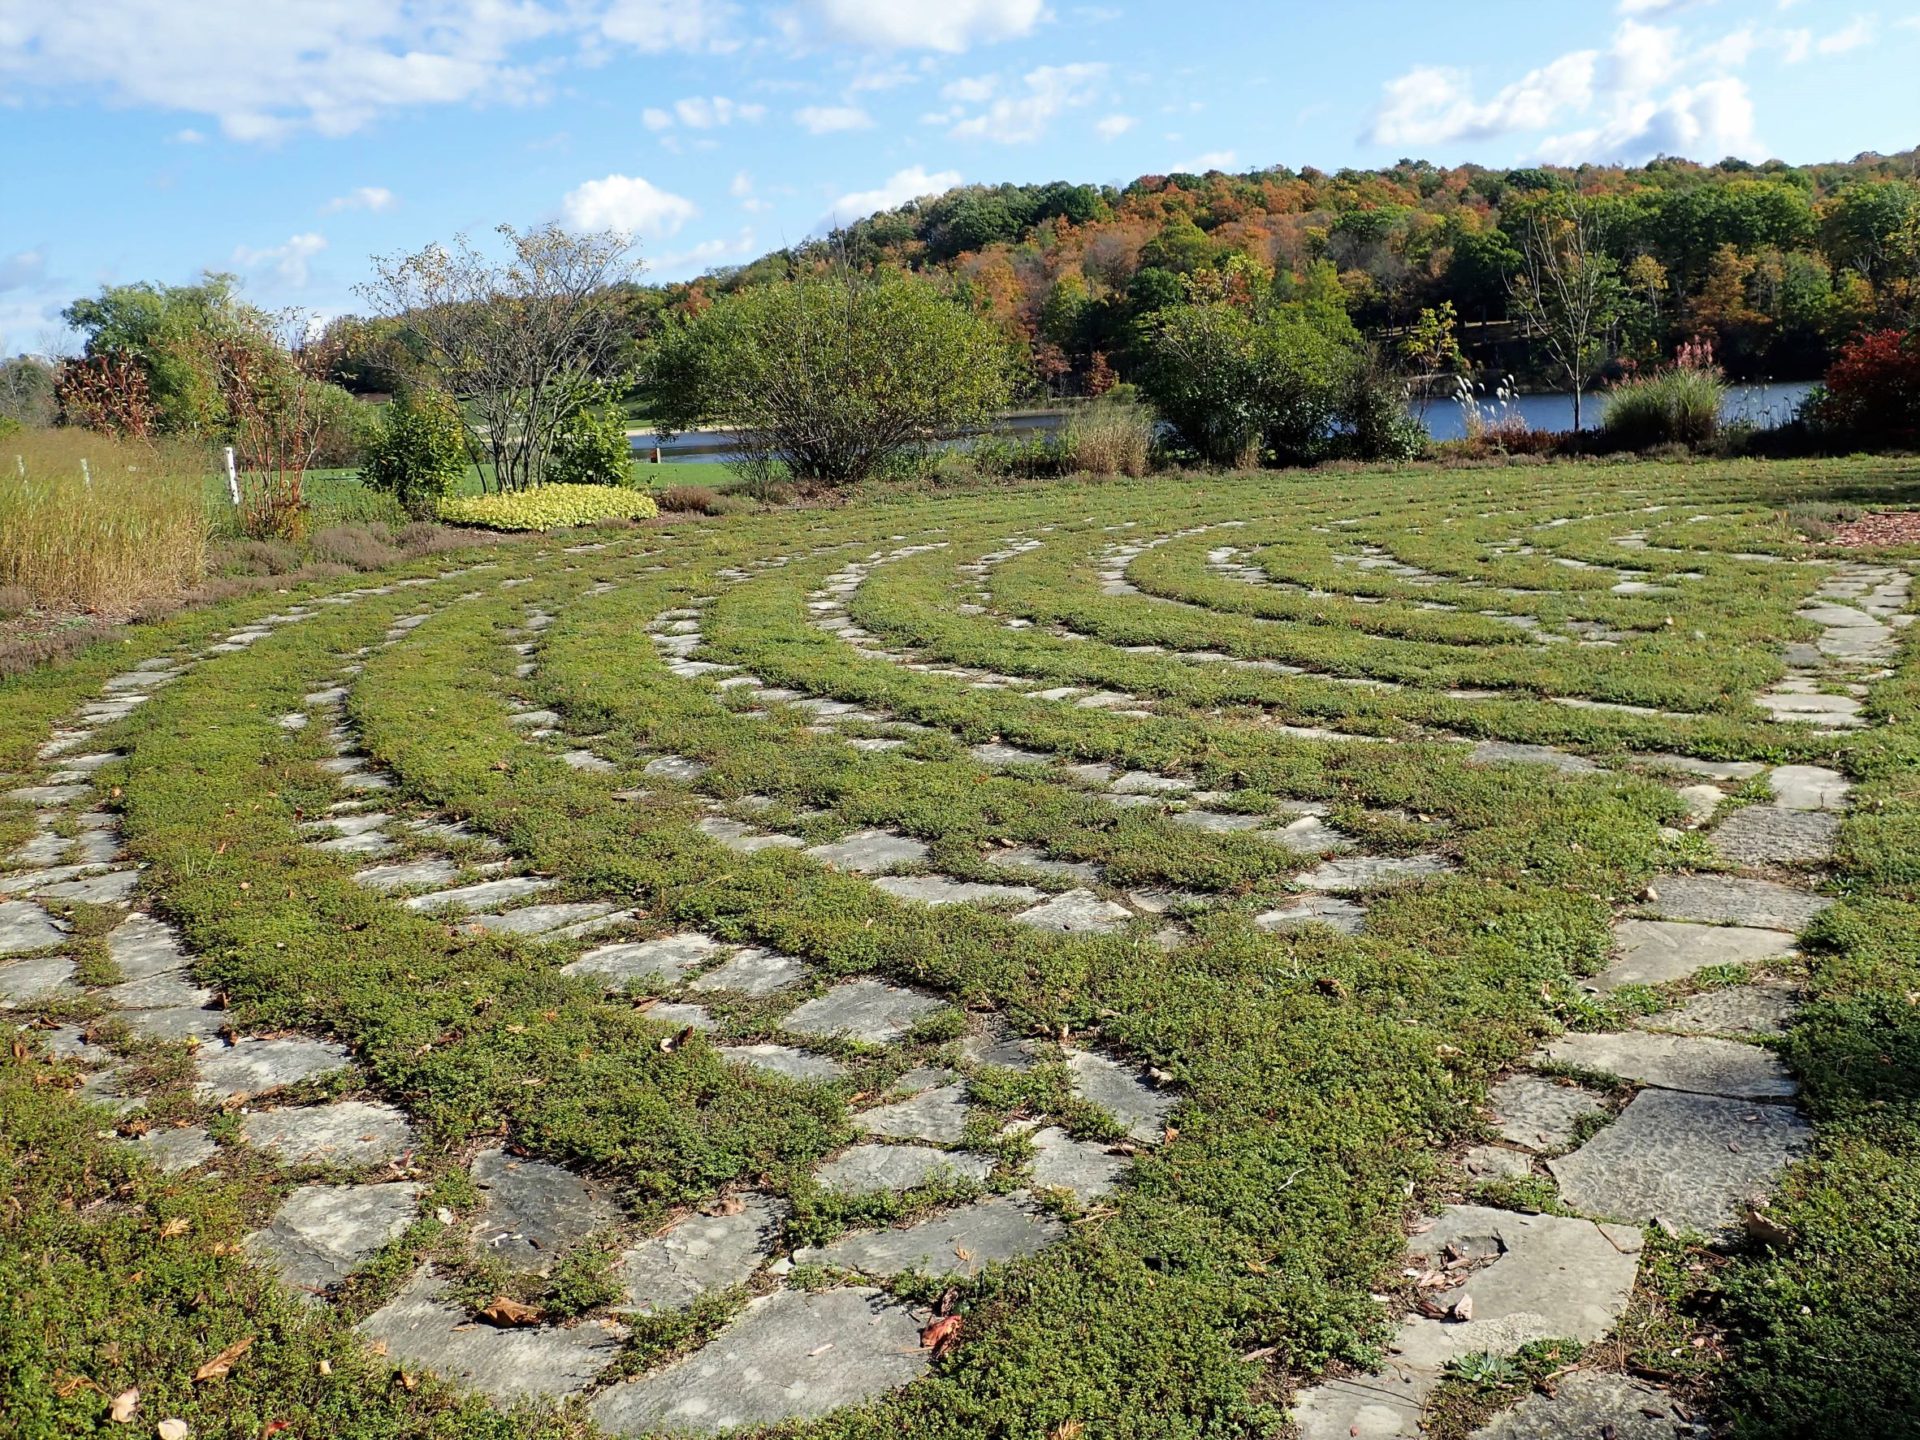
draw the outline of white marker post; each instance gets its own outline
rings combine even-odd
[[[231,504],[237,508],[241,505],[241,496],[237,478],[235,448],[230,445],[225,447],[224,454],[227,478]]]
[[[83,456],[80,461],[83,478],[83,483],[90,488],[91,480],[90,467],[87,459]]]

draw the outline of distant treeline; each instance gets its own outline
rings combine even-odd
[[[848,262],[858,269],[901,269],[926,274],[993,319],[1020,348],[1035,393],[1083,394],[1132,377],[1146,360],[1145,316],[1183,299],[1237,254],[1271,277],[1281,299],[1338,300],[1364,334],[1390,341],[1418,322],[1421,311],[1452,302],[1467,355],[1483,373],[1535,375],[1538,357],[1509,319],[1509,294],[1530,213],[1579,198],[1593,211],[1628,297],[1609,340],[1616,359],[1643,366],[1671,356],[1681,343],[1704,338],[1733,378],[1815,378],[1846,339],[1865,329],[1912,324],[1920,287],[1920,152],[1811,166],[1661,159],[1642,167],[1451,169],[1409,160],[1378,171],[1293,169],[1145,176],[1122,188],[1070,184],[966,186],[857,221],[830,235],[684,284],[640,288],[633,297],[637,335],[674,313],[696,313],[717,295]]]

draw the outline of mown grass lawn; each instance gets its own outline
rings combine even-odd
[[[142,1425],[178,1415],[201,1437],[577,1436],[591,1431],[580,1405],[504,1413],[422,1369],[374,1355],[351,1334],[430,1261],[473,1308],[503,1294],[558,1320],[604,1317],[620,1292],[613,1257],[681,1212],[750,1189],[785,1205],[778,1254],[1026,1187],[1033,1121],[1124,1152],[1125,1177],[1095,1204],[1043,1195],[1058,1241],[950,1285],[906,1277],[892,1293],[963,1315],[962,1339],[910,1387],[800,1426],[811,1437],[1261,1437],[1284,1433],[1289,1396],[1329,1368],[1377,1360],[1410,1220],[1462,1199],[1559,1209],[1548,1180],[1502,1189],[1461,1171],[1489,1083],[1563,1028],[1601,1030],[1729,979],[1594,998],[1579,983],[1607,962],[1610,922],[1665,872],[1724,869],[1645,755],[1832,766],[1856,786],[1803,965],[1806,1019],[1780,1042],[1819,1138],[1769,1210],[1788,1240],[1706,1246],[1656,1232],[1608,1363],[1668,1379],[1733,1435],[1910,1434],[1920,1298],[1920,652],[1910,642],[1864,695],[1866,728],[1832,735],[1774,722],[1752,704],[1819,628],[1795,614],[1819,580],[1809,518],[1920,499],[1920,463],[1855,461],[1196,476],[861,498],[841,506],[539,538],[398,571],[419,583],[334,606],[313,602],[364,577],[188,614],[0,687],[0,768],[38,782],[41,745],[112,676],[306,602],[314,615],[196,665],[88,744],[121,754],[92,778],[142,866],[138,904],[174,922],[240,1035],[310,1034],[345,1044],[354,1066],[275,1100],[375,1099],[406,1111],[420,1142],[396,1171],[421,1186],[418,1217],[318,1305],[297,1300],[242,1248],[295,1185],[394,1177],[272,1162],[240,1139],[242,1116],[195,1093],[189,1048],[135,1037],[97,988],[121,979],[102,939],[122,916],[109,905],[65,905],[78,986],[22,1005],[22,1020],[79,1023],[149,1100],[138,1124],[83,1103],[84,1064],[51,1059],[30,1028],[0,1072],[0,1407],[22,1437],[94,1433],[111,1397],[138,1387]],[[561,969],[589,943],[484,932],[412,911],[354,879],[355,861],[302,843],[341,796],[326,723],[279,723],[342,682],[345,733],[394,788],[376,793],[383,813],[462,823],[558,901],[607,901],[636,912],[616,940],[690,931],[803,959],[802,988],[752,996],[645,983],[626,997]],[[1317,816],[1365,856],[1435,858],[1436,874],[1366,894],[1363,930],[1257,926],[1324,859],[1156,802],[1115,804],[1072,765],[1177,780],[1223,816]],[[817,844],[876,829],[926,846],[908,874],[1061,891],[1081,883],[1005,863],[1031,852],[1130,912],[1106,934],[1035,931],[994,901],[928,908],[788,847],[729,848],[716,820]],[[819,1178],[890,1086],[931,1066],[966,1083],[965,1150],[994,1162],[983,1180],[848,1196]],[[474,1151],[500,1142],[604,1184],[621,1217],[535,1274],[471,1249]],[[841,1073],[812,1084],[729,1063],[722,1047],[778,1041],[793,1001],[871,975],[941,1002],[892,1042],[810,1041]],[[831,1268],[802,1262],[636,1320],[599,1386],[698,1350],[763,1293],[832,1283]],[[1059,1039],[1122,1060],[1173,1101],[1164,1132],[1145,1142],[1074,1087]],[[829,715],[669,669],[667,612],[697,614],[694,656],[851,713]],[[206,1127],[217,1152],[186,1174],[161,1175],[119,1142],[178,1122]],[[1593,770],[1473,763],[1477,740],[1557,747]],[[962,1045],[986,1028],[1044,1043],[1031,1069],[976,1063]],[[478,840],[439,845],[397,828],[394,862],[438,852],[462,867],[496,862]],[[0,853],[35,835],[26,804],[0,811]],[[1435,1414],[1458,1435],[1512,1387]],[[252,1335],[226,1379],[192,1380],[204,1360]],[[638,1002],[702,1005],[702,1031]],[[529,739],[524,713],[551,709],[561,736]],[[985,743],[1032,752],[1032,763],[985,763]],[[663,754],[698,763],[679,777],[642,770]],[[673,465],[676,483],[704,483],[714,466]],[[566,763],[584,745],[613,768]]]

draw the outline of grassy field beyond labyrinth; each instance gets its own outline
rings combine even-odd
[[[1147,1440],[1912,1435],[1920,1382],[1920,661],[1908,629],[1918,551],[1845,552],[1821,541],[1840,511],[1914,503],[1920,462],[1845,462],[1190,477],[922,496],[531,540],[183,615],[1,686],[0,1000],[18,1024],[0,1080],[0,1435],[339,1440],[760,1434],[839,1440]]]

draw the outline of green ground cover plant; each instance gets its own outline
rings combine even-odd
[[[121,821],[143,904],[173,923],[242,1034],[307,1034],[345,1045],[354,1063],[291,1097],[382,1100],[411,1117],[420,1215],[319,1306],[299,1303],[242,1248],[299,1183],[377,1177],[271,1166],[194,1085],[186,1046],[132,1039],[95,993],[73,991],[25,1006],[21,1019],[88,1023],[151,1092],[147,1123],[206,1125],[216,1153],[192,1174],[161,1175],[110,1138],[126,1119],[95,1107],[33,1029],[0,1067],[0,1285],[0,1407],[31,1437],[84,1433],[132,1386],[144,1420],[179,1415],[198,1436],[426,1437],[595,1434],[579,1402],[502,1411],[353,1335],[431,1262],[473,1311],[500,1296],[594,1325],[613,1303],[598,1241],[539,1276],[470,1250],[474,1152],[500,1143],[608,1186],[628,1238],[750,1189],[785,1203],[779,1246],[812,1245],[1019,1188],[1029,1120],[1129,1150],[1125,1179],[1095,1205],[1044,1198],[1067,1223],[1055,1244],[947,1285],[907,1276],[893,1290],[963,1317],[961,1337],[915,1384],[780,1432],[822,1440],[891,1436],[1251,1440],[1285,1433],[1290,1396],[1331,1367],[1371,1365],[1388,1335],[1409,1222],[1475,1192],[1455,1159],[1481,1139],[1486,1087],[1549,1035],[1619,1023],[1580,983],[1607,962],[1610,922],[1664,872],[1724,870],[1648,757],[1833,765],[1859,786],[1805,965],[1809,1019],[1780,1044],[1820,1131],[1772,1208],[1789,1240],[1734,1242],[1731,1257],[1666,1239],[1611,1350],[1645,1368],[1707,1336],[1684,1393],[1740,1436],[1789,1437],[1813,1415],[1892,1437],[1910,1403],[1920,1119],[1914,1112],[1920,662],[1911,644],[1863,699],[1871,727],[1836,735],[1772,723],[1754,703],[1820,629],[1797,615],[1835,552],[1798,537],[1788,506],[1898,504],[1920,477],[1910,461],[1214,476],[859,496],[842,505],[528,537],[188,613],[0,686],[0,768],[37,780],[39,747],[112,676],[299,606],[312,614],[197,663],[88,743],[118,754],[92,782]],[[382,811],[467,827],[450,845],[401,830],[390,864],[438,853],[551,879],[541,901],[615,903],[633,940],[691,931],[804,959],[806,977],[777,995],[700,994],[659,982],[621,993],[564,968],[590,942],[506,934],[409,909],[353,877],[363,863],[304,843],[342,794],[327,723],[281,723],[339,684],[342,728],[392,788],[373,793]],[[1311,805],[1369,856],[1438,856],[1444,870],[1368,894],[1360,933],[1257,925],[1322,858],[1113,798],[1069,764],[1183,781],[1229,816]],[[1002,863],[1018,851],[1098,870],[1100,895],[1170,894],[1101,935],[1031,930],[1002,903],[923,906],[793,847],[731,848],[717,817],[818,844],[877,829],[927,846],[907,874],[1066,891],[1081,882]],[[1002,1161],[987,1178],[854,1197],[819,1178],[887,1088],[926,1066],[953,1070],[968,1090],[968,1146]],[[727,1048],[782,1041],[791,1007],[858,976],[911,987],[939,1002],[896,1042],[813,1041],[843,1073],[809,1083],[732,1064]],[[630,1325],[605,1381],[696,1350],[776,1287],[839,1283],[832,1267],[802,1264]],[[1142,1143],[1072,1089],[1061,1037],[1151,1074],[1174,1103],[1158,1141]],[[1551,1349],[1456,1367],[1448,1393],[1475,1422],[1562,1362]],[[695,625],[694,656],[793,692],[784,702],[678,670],[653,638]],[[988,1022],[1042,1047],[1029,1070],[974,1063],[958,1047]],[[1474,759],[1474,740],[1544,745],[1604,767],[1572,773]],[[110,907],[72,906],[76,950],[104,982]],[[246,1334],[256,1342],[227,1381],[193,1383],[193,1369]],[[35,833],[26,804],[0,810],[0,849]],[[1123,697],[1099,707],[1031,694],[1065,686]],[[658,1009],[696,997],[709,1013],[701,1031]],[[1021,747],[1031,758],[988,763],[985,744]],[[663,754],[707,768],[648,769]]]

